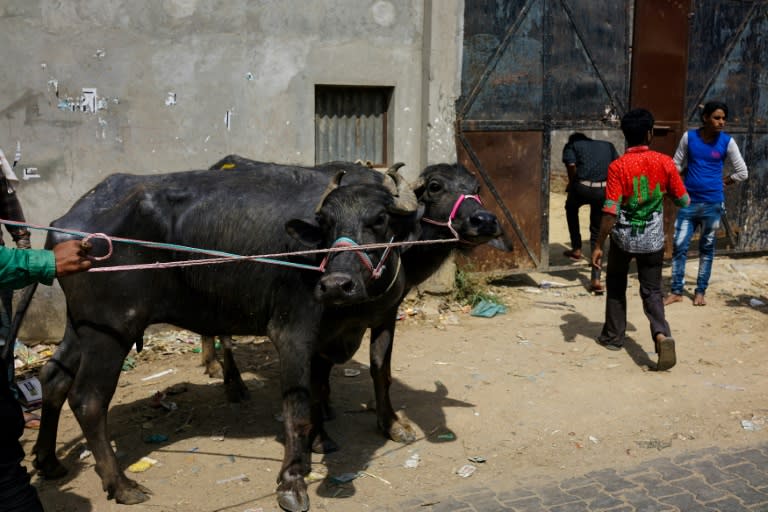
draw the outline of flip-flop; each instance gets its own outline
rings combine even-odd
[[[604,288],[601,286],[591,286],[590,289],[591,293],[595,295],[599,296],[604,294]]]
[[[40,426],[41,419],[38,415],[28,412],[24,412],[25,428],[35,430],[39,430]]]

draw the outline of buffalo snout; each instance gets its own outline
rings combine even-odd
[[[349,274],[341,272],[334,272],[326,275],[321,278],[318,283],[315,290],[315,296],[319,301],[327,303],[340,304],[354,302],[364,299],[364,287]]]
[[[470,216],[469,223],[472,230],[479,235],[495,237],[501,235],[501,228],[497,218],[493,213],[486,211],[479,211]]]

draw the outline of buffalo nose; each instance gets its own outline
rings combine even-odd
[[[481,232],[487,231],[491,232],[495,232],[498,227],[497,217],[494,214],[487,212],[477,212],[470,217],[470,225],[474,228]]]
[[[355,285],[354,281],[349,274],[343,273],[331,273],[321,278],[318,284],[318,294],[321,298],[332,299],[352,295],[355,291]]]

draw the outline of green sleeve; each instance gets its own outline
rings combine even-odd
[[[54,252],[49,250],[23,249],[11,249],[0,245],[0,288],[22,288],[35,282],[51,285],[55,276],[56,270]]]

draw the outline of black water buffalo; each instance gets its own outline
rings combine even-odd
[[[501,250],[509,250],[500,240],[503,234],[496,216],[485,208],[479,200],[479,182],[464,166],[457,164],[437,164],[426,167],[412,186],[423,211],[420,241],[453,241],[410,246],[402,255],[406,284],[398,304],[402,302],[410,289],[422,283],[442,265],[455,249],[466,250],[489,241]],[[371,324],[370,371],[374,385],[378,427],[392,440],[407,443],[416,440],[416,435],[411,425],[396,414],[392,405],[389,392],[391,384],[391,360],[397,311],[395,307],[381,322]],[[328,358],[317,358],[313,363],[313,387],[322,398],[324,419],[331,418],[329,377],[334,361]],[[357,163],[341,162],[329,162],[307,172],[322,172],[329,176],[341,170],[347,171],[346,179],[363,183],[372,181],[377,174]],[[258,171],[262,163],[235,155],[228,155],[213,165],[210,169]],[[338,445],[332,441],[323,428],[319,426],[313,447],[314,452],[325,453],[338,449]],[[230,353],[224,350],[226,381],[234,383],[241,379]],[[209,353],[213,352],[213,339],[208,339],[204,345],[209,345]]]
[[[143,332],[150,323],[169,323],[207,335],[219,333],[268,335],[279,351],[285,437],[284,459],[278,478],[278,504],[288,511],[308,511],[309,503],[304,477],[310,470],[310,446],[322,416],[309,374],[320,354],[338,363],[348,359],[356,352],[365,329],[393,315],[406,286],[399,251],[380,248],[291,257],[290,263],[325,267],[323,271],[250,261],[212,265],[99,273],[94,271],[60,279],[68,306],[66,333],[54,357],[40,372],[43,389],[42,423],[34,450],[34,464],[45,477],[57,477],[66,472],[56,455],[56,436],[61,407],[67,399],[94,455],[104,490],[119,503],[133,504],[148,500],[147,489],[126,477],[119,467],[110,443],[107,412],[117,384],[123,360],[135,343],[141,349]],[[115,243],[110,260],[93,266],[172,263],[206,256],[181,251],[186,246],[239,255],[260,255],[405,240],[418,230],[416,203],[409,188],[397,191],[383,184],[349,185],[327,190],[328,178],[326,174],[265,164],[258,173],[216,173],[201,171],[143,176],[121,174],[110,176],[81,198],[53,227],[170,244],[180,250],[165,250],[132,243]],[[45,246],[50,247],[70,236],[51,231]],[[94,254],[104,251],[103,240],[93,238]]]

